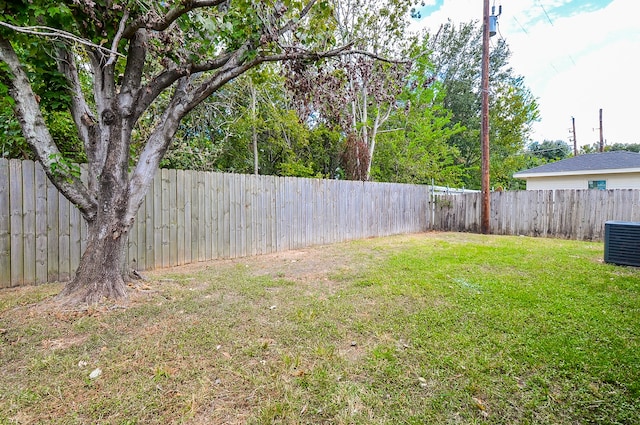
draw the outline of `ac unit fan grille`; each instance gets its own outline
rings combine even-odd
[[[621,265],[635,266],[640,267],[640,223],[624,222],[605,222],[605,262]]]

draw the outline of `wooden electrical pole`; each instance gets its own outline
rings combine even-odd
[[[600,141],[599,148],[599,152],[604,152],[604,148],[603,129],[603,112],[602,107],[599,111],[599,133]]]
[[[481,207],[481,232],[484,234],[490,234],[490,164],[489,157],[490,153],[489,148],[489,40],[490,36],[489,25],[490,20],[489,11],[489,0],[484,0],[483,15],[483,41],[481,90],[482,94],[481,101],[481,162],[482,160],[481,169],[482,176],[481,183],[482,198]]]
[[[575,119],[576,118],[572,117],[572,132],[573,138],[574,152],[574,156],[577,156],[577,145],[576,136]]]

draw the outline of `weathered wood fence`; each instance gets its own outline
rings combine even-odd
[[[218,258],[229,258],[261,254],[354,239],[429,230],[429,186],[292,178],[170,170],[164,169],[158,171],[152,187],[140,209],[129,237],[128,260],[132,267],[141,270],[172,266]],[[0,288],[52,281],[68,280],[78,266],[86,238],[86,226],[77,209],[66,200],[49,181],[38,162],[0,159]]]
[[[582,240],[604,240],[604,223],[609,220],[630,221],[640,222],[640,190],[622,190],[554,190],[499,192],[492,192],[490,196],[491,209],[490,226],[492,234],[553,237]],[[470,232],[479,233],[481,220],[481,192],[449,195],[437,195],[434,202],[433,229],[438,230]]]
[[[140,209],[129,236],[128,263],[137,270],[145,270],[219,258],[243,257],[348,240],[430,230],[480,232],[481,193],[432,194],[430,186],[292,178],[171,170],[158,170],[152,187]],[[77,268],[86,239],[86,226],[77,209],[68,202],[49,181],[38,162],[0,159],[0,288],[36,283],[68,280]],[[640,221],[640,190],[557,190],[544,191],[495,192],[491,194],[491,232],[495,234],[555,237],[584,240],[602,240],[605,220]]]

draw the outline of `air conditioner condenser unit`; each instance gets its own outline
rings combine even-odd
[[[636,222],[606,221],[605,224],[605,236],[604,261],[607,263],[640,267],[640,223]]]

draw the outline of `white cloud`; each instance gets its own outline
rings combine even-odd
[[[640,26],[637,22],[637,4],[630,0],[614,0],[606,7],[593,11],[575,10],[567,16],[558,16],[554,11],[554,7],[568,4],[568,0],[524,0],[504,2],[502,15],[499,20],[500,35],[506,39],[512,51],[511,63],[515,72],[525,77],[525,82],[539,101],[542,119],[534,127],[534,139],[568,140],[572,115],[576,118],[576,132],[579,145],[598,142],[598,109],[603,108],[603,126],[605,139],[610,143],[640,143],[640,132],[636,131],[635,121],[640,113],[640,85],[636,80],[640,72]],[[477,0],[445,0],[441,9],[421,21],[419,25],[435,29],[449,18],[456,22],[482,19],[482,3]]]

